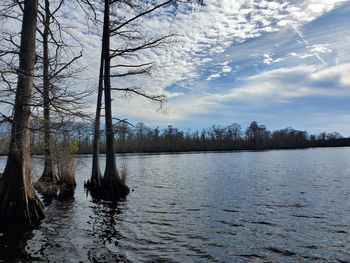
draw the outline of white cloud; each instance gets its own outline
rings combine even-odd
[[[179,98],[175,101],[169,101],[168,107],[172,110],[168,112],[167,118],[173,118],[177,121],[188,118],[196,114],[205,113],[221,107],[224,103],[229,102],[234,104],[243,102],[248,106],[254,108],[259,108],[269,106],[275,103],[287,103],[291,102],[295,99],[308,97],[319,98],[330,98],[328,97],[339,98],[350,97],[350,77],[347,76],[350,69],[350,64],[342,64],[331,67],[303,65],[291,68],[283,68],[269,71],[247,78],[241,87],[228,89],[226,92],[214,93],[197,93],[192,95],[184,94],[183,98]],[[330,82],[333,84],[328,87],[319,87],[320,82]]]
[[[301,35],[300,27],[329,11],[346,0],[318,0],[260,1],[206,0],[204,6],[189,10],[181,6],[176,11],[173,6],[165,10],[159,10],[156,16],[149,16],[142,19],[142,29],[151,34],[155,32],[160,35],[171,33],[178,34],[177,42],[160,49],[150,50],[144,52],[139,55],[140,61],[154,61],[157,66],[157,70],[152,78],[144,77],[136,77],[114,81],[113,85],[122,86],[135,85],[144,87],[148,92],[163,93],[166,86],[185,80],[192,80],[200,76],[199,68],[206,64],[210,70],[217,66],[217,70],[208,76],[206,80],[213,80],[232,72],[233,59],[222,64],[216,63],[215,59],[233,45],[239,44],[267,33],[275,32],[293,27],[305,41],[305,36]],[[268,98],[273,101],[287,101],[294,98],[306,96],[323,96],[337,94],[325,89],[320,92],[311,84],[317,81],[324,81],[336,78],[340,86],[345,87],[350,81],[344,72],[348,69],[348,65],[342,64],[336,68],[320,68],[313,66],[304,66],[274,70],[259,74],[254,77],[245,79],[243,86],[216,93],[206,94],[202,92],[200,85],[193,85],[193,94],[185,94],[177,91],[169,92],[168,115],[153,111],[158,107],[140,98],[134,98],[125,100],[115,99],[115,113],[161,120],[180,120],[219,106],[221,102],[233,100],[262,101]],[[83,64],[89,65],[83,76],[83,86],[88,81],[90,85],[97,85],[100,50],[100,38],[101,30],[86,27],[86,20],[82,11],[70,2],[66,2],[62,18],[65,23],[76,29],[70,29],[74,36],[85,48]],[[305,58],[311,56],[318,56],[331,52],[333,48],[325,43],[317,44],[306,42],[310,52],[290,52],[290,56]],[[282,59],[267,51],[262,59],[263,63],[270,65]],[[303,85],[297,86],[292,83],[285,83],[283,77],[290,81],[293,77],[300,76],[294,81],[299,81]],[[239,56],[248,57],[256,50],[246,50]],[[119,10],[127,15],[127,10]]]
[[[339,65],[325,68],[321,70],[314,72],[313,71],[310,75],[311,80],[323,81],[332,80],[332,82],[336,85],[340,87],[345,88],[350,90],[350,74],[349,76],[350,68],[350,64],[341,64]]]
[[[298,27],[304,23],[314,19],[344,0],[322,1],[237,1],[225,0],[219,1],[207,0],[203,6],[191,11],[180,6],[175,17],[160,10],[156,16],[150,16],[143,19],[142,24],[145,30],[162,34],[171,32],[179,35],[178,42],[163,49],[148,51],[140,55],[140,59],[147,61],[155,61],[158,67],[153,80],[142,78],[134,78],[130,80],[118,82],[124,84],[130,83],[141,85],[148,89],[160,92],[168,85],[181,80],[194,78],[198,76],[197,68],[205,63],[210,63],[212,59],[234,43],[239,43],[250,38],[258,37],[265,32],[271,32],[290,25],[282,21],[293,21],[293,26]],[[85,22],[80,12],[70,9],[69,14],[70,19],[81,28],[77,35],[85,46],[90,66],[87,76],[94,80],[91,76],[97,76],[97,68],[99,57],[99,41],[98,36],[90,37],[90,34],[84,33]],[[224,66],[221,71],[211,74],[208,79],[214,79],[220,77],[222,73],[230,73],[230,67]]]
[[[329,44],[316,44],[311,47],[311,52],[322,54],[327,53],[329,53],[333,51],[329,48]]]
[[[271,54],[264,54],[264,59],[263,63],[266,64],[271,64],[273,60],[271,56],[269,55]]]
[[[225,73],[229,73],[233,70],[232,69],[230,66],[226,65],[224,65],[222,69],[222,72]]]
[[[207,79],[208,81],[219,78],[221,75],[220,73],[214,73],[210,75],[209,76]]]

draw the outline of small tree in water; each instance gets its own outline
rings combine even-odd
[[[61,141],[55,145],[59,147],[53,147],[52,124],[52,120],[56,115],[62,118],[73,115],[83,119],[85,117],[81,110],[85,104],[85,97],[89,95],[88,90],[76,92],[72,91],[67,81],[69,81],[74,78],[79,69],[73,67],[75,61],[79,59],[83,54],[75,55],[70,45],[66,44],[65,36],[68,34],[72,40],[72,36],[64,31],[64,25],[60,23],[59,19],[61,10],[63,6],[63,0],[56,7],[50,8],[50,0],[45,0],[43,5],[40,6],[39,12],[40,22],[38,32],[42,39],[41,43],[42,55],[38,60],[38,71],[40,72],[36,80],[38,94],[37,103],[43,110],[42,129],[44,133],[44,170],[42,175],[35,185],[37,190],[48,197],[56,196],[66,178],[68,185],[73,185],[70,178],[61,174],[62,169],[58,169],[59,163],[66,163],[68,159],[60,158],[64,155],[70,156],[62,145],[66,143]],[[63,120],[59,124],[59,128],[55,132],[62,132],[66,128]],[[74,170],[72,166],[72,177],[74,181]],[[57,148],[62,149],[62,153],[57,152]],[[52,150],[55,148],[56,152],[54,157]],[[70,191],[63,191],[71,196]],[[65,175],[68,171],[64,171]]]
[[[55,148],[56,150],[55,156],[55,160],[57,168],[57,172],[59,176],[58,183],[58,192],[57,194],[58,198],[70,198],[74,196],[74,191],[76,186],[75,175],[76,166],[75,162],[74,157],[78,150],[78,142],[69,139],[69,134],[67,130],[65,130],[61,139],[59,141]]]
[[[62,122],[56,123],[51,123],[54,130],[54,135],[52,138],[50,155],[52,159],[52,172],[57,175],[57,181],[54,182],[50,180],[45,181],[41,179],[35,185],[36,189],[43,195],[46,204],[50,204],[53,198],[57,198],[61,199],[72,198],[74,195],[74,191],[76,187],[75,174],[76,168],[75,155],[78,151],[78,142],[72,138],[71,133],[74,133],[75,129],[80,127],[75,127],[72,123],[62,120]]]

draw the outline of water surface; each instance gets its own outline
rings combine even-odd
[[[90,177],[91,156],[79,156],[80,168],[77,172],[77,186],[74,200],[55,201],[45,208],[46,217],[38,228],[27,235],[22,241],[22,251],[9,242],[0,241],[0,261],[19,258],[23,261],[105,262],[243,262],[260,261],[284,262],[317,261],[350,262],[350,148],[325,148],[323,149],[289,150],[254,152],[173,154],[150,155],[130,155],[118,156],[118,164],[127,161],[129,171],[128,184],[133,190],[128,197],[117,205],[94,201],[84,193],[83,182]],[[35,158],[34,176],[38,176],[41,166]],[[4,166],[5,158],[0,158],[0,167]]]

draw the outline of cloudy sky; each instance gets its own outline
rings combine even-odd
[[[178,12],[176,16],[168,17],[167,13],[162,13],[156,17],[150,17],[148,23],[150,28],[157,28],[157,31],[169,31],[181,34],[181,42],[177,45],[154,51],[146,56],[157,62],[158,68],[153,79],[141,81],[150,86],[155,86],[163,90],[169,98],[164,111],[156,112],[157,105],[139,99],[119,101],[115,108],[115,113],[134,121],[142,121],[149,125],[162,125],[172,124],[185,129],[206,127],[212,124],[227,125],[234,122],[240,123],[245,127],[254,119],[272,129],[283,128],[289,126],[311,132],[330,131],[338,131],[345,135],[350,135],[350,106],[349,102],[350,90],[350,15],[350,1],[334,0],[316,1],[234,1],[230,0],[214,1],[206,0],[204,6],[196,8],[191,12]]]
[[[350,0],[344,0],[218,0],[204,0],[204,6],[185,7],[180,5],[169,6],[143,19],[140,23],[145,32],[161,34],[177,33],[176,42],[162,48],[143,52],[140,56],[141,61],[153,61],[157,67],[154,71],[152,77],[140,76],[136,78],[117,80],[112,83],[115,87],[139,86],[150,92],[167,94],[167,102],[162,111],[157,111],[158,105],[137,97],[122,98],[120,94],[114,93],[114,115],[119,118],[126,118],[130,121],[136,123],[141,121],[150,127],[172,125],[184,129],[200,129],[215,124],[225,126],[235,122],[240,123],[245,128],[251,121],[255,120],[272,130],[290,126],[313,133],[324,131],[337,131],[350,137]],[[72,24],[74,35],[81,43],[84,49],[84,61],[80,63],[88,65],[82,77],[84,85],[93,86],[97,84],[100,47],[100,32],[86,26],[84,15],[79,9],[72,10],[68,7],[63,11],[66,24]]]

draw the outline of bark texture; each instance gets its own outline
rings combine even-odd
[[[121,180],[119,176],[116,164],[115,153],[114,131],[113,126],[112,120],[111,93],[110,70],[110,27],[109,29],[110,21],[110,7],[109,0],[105,0],[104,21],[103,47],[104,59],[104,67],[105,75],[104,73],[105,109],[106,139],[106,164],[104,176],[102,182],[102,186],[101,197],[106,200],[115,201],[125,197],[129,193],[129,189]]]
[[[7,161],[4,172],[0,180],[0,217],[1,223],[5,223],[16,224],[20,227],[31,226],[37,223],[43,216],[43,207],[34,190],[31,180],[30,141],[30,123],[31,109],[30,105],[33,85],[33,72],[35,61],[35,45],[36,29],[38,6],[38,0],[25,0],[21,35],[20,58],[17,87],[14,110],[14,116],[11,134],[11,139]]]

